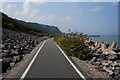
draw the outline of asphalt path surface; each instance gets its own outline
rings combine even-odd
[[[27,73],[25,77],[26,78],[80,78],[80,76],[78,74],[68,61],[57,46],[56,45],[52,39],[48,39],[50,40],[47,40],[41,49],[39,53],[36,58],[31,67]]]

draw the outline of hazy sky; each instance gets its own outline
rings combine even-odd
[[[78,32],[82,32],[86,34],[102,34],[109,35],[107,34],[113,35],[117,34],[118,30],[118,4],[111,2],[9,2],[5,3],[2,3],[2,11],[8,15],[8,16],[22,20],[26,21],[35,22],[39,23],[52,25],[56,26],[63,32],[68,32],[69,28],[72,31]]]

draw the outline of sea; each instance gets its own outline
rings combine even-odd
[[[88,37],[91,39],[95,42],[96,41],[100,42],[99,43],[103,42],[107,42],[107,40],[110,44],[111,46],[114,40],[115,41],[117,42],[117,47],[118,45],[120,49],[120,35],[119,37],[116,35],[100,35],[100,37]]]

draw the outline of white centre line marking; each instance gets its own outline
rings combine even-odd
[[[40,51],[47,40],[45,40],[42,45],[41,45],[39,49],[30,63],[22,75],[19,80],[23,80],[31,67],[37,56]]]
[[[59,46],[55,43],[58,48],[59,48],[62,53],[72,66],[79,75],[83,80],[87,80],[83,75],[77,68],[71,61],[64,52]]]

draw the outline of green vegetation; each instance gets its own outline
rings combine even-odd
[[[42,30],[43,32],[43,30],[50,33],[58,34],[62,34],[62,32],[57,28],[59,27],[47,25],[36,23],[31,22],[27,22],[19,20],[16,20],[19,22],[23,24],[31,26],[39,30]]]
[[[3,13],[2,14],[2,28],[9,29],[16,31],[20,31],[29,33],[33,34],[42,33],[46,33],[44,31],[36,29],[31,26],[22,24],[20,23],[16,20],[9,17]]]
[[[25,23],[23,20],[24,23],[21,23],[19,20],[8,17],[7,15],[1,12],[0,13],[1,14],[3,15],[0,15],[0,18],[2,18],[2,21],[1,20],[0,22],[2,22],[2,29],[3,28],[12,30],[17,31],[23,32],[35,35],[39,37],[46,36],[51,37],[49,38],[54,37],[55,33],[52,33],[48,31],[43,29],[43,28],[40,27],[40,24],[39,27],[40,28],[42,29],[38,29],[37,28],[33,26],[35,25],[30,25],[26,23],[27,24],[23,24]],[[48,26],[50,30],[50,27],[52,30],[52,28],[47,25],[47,28]],[[44,26],[45,26],[45,25],[44,24]]]
[[[90,53],[90,49],[87,47],[86,47],[84,43],[85,39],[83,35],[82,34],[78,35],[77,33],[72,33],[71,37],[70,35],[59,35],[55,36],[54,41],[66,52],[69,56],[73,56],[78,58],[82,60],[86,60],[90,58],[91,56],[92,55],[88,53]]]

